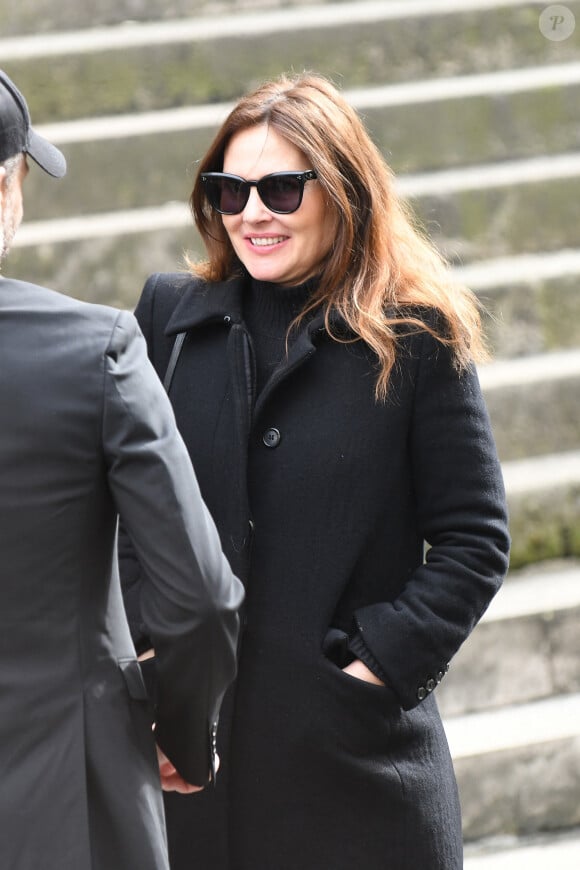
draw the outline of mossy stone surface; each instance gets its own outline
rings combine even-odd
[[[501,359],[580,347],[580,274],[569,274],[548,279],[513,283],[508,281],[497,287],[476,291],[484,310],[484,327],[493,355]]]
[[[296,15],[297,27],[267,34],[241,35],[180,43],[153,45],[10,61],[4,66],[28,97],[34,123],[232,100],[265,79],[293,70],[314,69],[328,75],[345,88],[505,69],[577,59],[577,50],[573,38],[557,44],[546,39],[538,32],[538,8],[506,7],[493,10],[468,10],[446,15],[411,16],[367,22],[354,19],[346,24],[334,23],[330,10],[326,27],[300,27],[300,10]],[[569,6],[580,6],[575,0]]]
[[[510,564],[513,569],[544,560],[580,555],[580,526],[578,519],[580,512],[580,486],[571,484],[567,486],[561,486],[509,498],[510,526],[512,541]]]
[[[197,257],[201,255],[200,245],[193,228],[169,229],[153,232],[131,233],[128,226],[126,234],[75,241],[46,244],[33,247],[14,247],[3,267],[3,275],[45,285],[78,299],[130,309],[135,306],[147,276],[156,271],[177,271],[185,267],[184,253],[191,250]]]
[[[305,6],[323,3],[327,0],[57,0],[18,0],[18,2],[8,2],[0,10],[0,26],[3,37],[15,35],[47,33],[53,31],[65,31],[90,27],[101,27],[114,26],[129,21],[147,22],[197,16],[207,17],[246,11]]]
[[[579,418],[580,376],[573,377],[551,378],[530,384],[519,383],[486,391],[485,396],[491,418],[499,455],[502,462],[579,449]]]
[[[414,199],[413,204],[422,223],[451,262],[459,264],[474,261],[520,254],[580,247],[580,176],[533,180],[502,186],[452,191],[437,196],[430,195]]]

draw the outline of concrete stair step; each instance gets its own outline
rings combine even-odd
[[[206,16],[222,15],[244,10],[315,5],[316,0],[168,0],[100,0],[96,6],[72,0],[59,0],[58,4],[52,0],[26,0],[26,2],[14,3],[2,11],[2,32],[5,36],[65,31],[81,28],[107,27],[135,21],[147,22],[189,17],[193,15]]]
[[[376,143],[386,155],[397,173],[407,173],[407,184],[420,189],[424,171],[477,164],[477,172],[494,161],[521,158],[564,153],[575,148],[580,117],[580,63],[544,67],[345,91],[346,98],[362,113]],[[55,201],[54,189],[39,172],[31,174],[27,183],[38,220],[75,214],[79,206],[79,190],[83,190],[83,207],[87,212],[142,207],[173,199],[182,200],[189,194],[191,168],[206,149],[219,125],[233,104],[227,103],[71,121],[41,126],[41,132],[63,149],[68,160],[68,172]],[[98,184],[86,184],[87,174],[103,180]],[[422,175],[409,178],[409,174],[421,169]]]
[[[578,521],[580,501],[580,450],[576,450],[543,456],[505,462],[503,468],[510,513],[510,525],[512,538],[511,563],[513,569],[547,559],[580,556],[580,525]]]
[[[578,198],[580,194],[580,155],[571,153],[434,172],[399,177],[399,190],[412,201],[421,220],[450,261],[463,264],[473,261],[496,257],[580,247],[580,226],[578,220]]]
[[[454,658],[448,674],[437,690],[438,703],[444,717],[460,716],[470,712],[487,710],[580,691],[580,558],[542,563],[511,573],[479,623]]]
[[[186,206],[180,202],[149,209],[121,211],[89,216],[78,216],[61,220],[24,223],[16,236],[15,244],[3,269],[4,274],[52,287],[80,299],[132,309],[135,305],[147,276],[155,271],[173,271],[182,268],[184,250],[195,251],[196,238]]]
[[[339,69],[344,87],[361,87],[373,82],[391,83],[536,65],[558,64],[578,60],[573,39],[556,42],[539,34],[539,17],[546,5],[532,0],[452,0],[392,2],[365,0],[215,15],[154,22],[134,22],[121,26],[0,39],[2,64],[29,97],[31,112],[35,122],[166,108],[197,102],[204,103],[234,99],[258,81],[290,69],[316,69],[333,77]],[[566,7],[579,18],[580,0],[569,0]]]
[[[457,278],[476,292],[485,309],[484,321],[486,333],[495,357],[506,358],[580,347],[580,250],[563,250],[492,259],[453,269]]]
[[[578,94],[580,87],[580,62],[548,66],[538,66],[446,78],[432,78],[428,80],[347,91],[348,99],[363,115],[375,141],[388,158],[395,171],[408,173],[562,152],[576,149],[578,142]]]
[[[573,694],[445,720],[445,726],[457,775],[463,812],[464,836],[467,842],[498,835],[526,835],[580,825],[580,694]]]
[[[580,445],[580,432],[578,412],[580,404],[580,349],[563,351],[504,360],[480,367],[480,378],[490,413],[499,454],[502,461],[514,460],[578,449]]]
[[[545,870],[550,867],[556,870],[577,870],[580,866],[580,833],[577,829],[569,832],[559,833],[522,839],[503,837],[473,845],[466,849],[464,870]]]

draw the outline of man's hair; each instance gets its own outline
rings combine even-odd
[[[15,176],[18,168],[23,158],[23,154],[16,154],[2,162],[0,164],[6,171],[5,181],[10,184]]]

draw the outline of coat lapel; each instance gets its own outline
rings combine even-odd
[[[248,276],[241,276],[223,282],[207,283],[200,280],[192,280],[175,308],[165,328],[165,335],[173,335],[195,329],[207,324],[223,322],[230,327],[239,326],[244,330],[243,321],[243,295],[248,280]],[[319,311],[309,320],[303,324],[295,339],[290,345],[288,355],[282,361],[260,393],[254,410],[257,414],[274,390],[284,381],[286,377],[314,355],[317,343],[326,332],[323,312]],[[343,319],[337,314],[333,312],[330,317],[330,325],[340,333],[344,333],[346,325]],[[250,388],[249,395],[254,391]]]

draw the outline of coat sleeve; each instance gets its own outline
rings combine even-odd
[[[418,529],[428,546],[424,563],[410,577],[395,601],[370,605],[357,610],[354,619],[361,637],[405,709],[411,709],[430,693],[445,675],[451,659],[485,611],[507,572],[509,547],[506,501],[502,475],[488,416],[474,366],[459,375],[447,348],[426,333],[416,339],[420,345],[410,437],[410,447]]]
[[[118,538],[118,550],[119,568],[123,599],[132,639],[138,655],[152,648],[152,642],[148,635],[147,628],[142,618],[141,603],[141,596],[143,573],[132,542],[121,517]],[[162,281],[165,291],[169,288],[162,274],[156,273],[148,277],[135,310],[135,316],[147,342],[148,353],[161,379],[164,375],[166,362],[162,352],[159,362],[154,359],[153,347],[155,343],[153,338],[155,317],[154,312],[157,284]],[[155,691],[154,678],[149,663],[144,663],[143,669],[151,689]],[[168,310],[162,312],[162,319],[171,313],[175,300],[168,298]],[[159,298],[166,298],[168,293],[159,294]],[[167,339],[166,346],[171,343]]]
[[[237,637],[239,625],[238,611],[243,597],[242,585],[234,576],[222,551],[216,527],[203,501],[186,449],[178,432],[170,403],[147,356],[146,345],[133,314],[120,312],[105,356],[104,381],[103,439],[110,488],[142,569],[141,610],[143,620],[156,652],[157,688],[156,740],[186,780],[199,785],[208,781],[212,755],[212,736],[223,695],[235,674]]]

